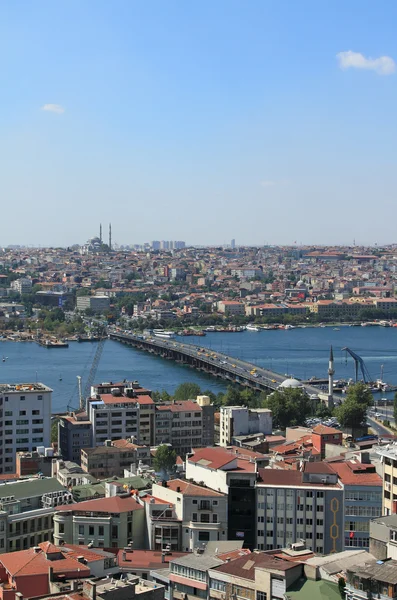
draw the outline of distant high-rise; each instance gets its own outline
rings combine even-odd
[[[102,244],[102,224],[100,224],[100,233],[99,237]]]
[[[234,249],[235,249],[236,243],[235,244],[235,239],[232,239],[231,242],[231,248]]]
[[[109,250],[113,249],[112,248],[112,238],[111,223],[109,223]]]

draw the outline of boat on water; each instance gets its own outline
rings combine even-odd
[[[49,349],[52,348],[68,348],[69,346],[68,342],[58,340],[52,341],[54,340],[45,340],[43,341],[41,340],[37,343],[41,346]]]
[[[260,330],[261,329],[257,326],[253,324],[249,324],[246,326],[246,330],[248,331],[259,332]]]
[[[153,332],[154,336],[156,337],[168,339],[171,339],[175,337],[175,333],[171,331],[167,331],[162,329],[154,329]]]
[[[336,327],[337,328],[333,328],[333,331],[340,331],[340,328]]]
[[[285,330],[289,330],[297,328],[296,327],[290,324],[286,324],[284,328]]]

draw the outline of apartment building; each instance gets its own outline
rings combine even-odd
[[[59,418],[58,425],[58,449],[63,459],[79,464],[81,459],[81,448],[88,448],[92,446],[92,425],[85,411],[80,413],[73,413],[69,415],[64,415]]]
[[[255,487],[258,466],[266,463],[262,463],[263,455],[235,448],[230,451],[219,447],[194,449],[193,455],[186,458],[186,479],[191,480],[197,483],[202,482],[209,488],[224,494],[228,497],[228,540],[242,540],[245,547],[254,548],[256,539],[255,532],[255,521],[256,517],[255,504]]]
[[[194,401],[189,400],[166,404],[156,405],[155,436],[155,445],[170,443],[178,454],[183,458],[187,453],[191,452],[192,448],[202,446],[203,442],[203,426],[202,407]]]
[[[17,292],[20,294],[30,294],[32,290],[32,280],[27,278],[21,278],[11,282],[10,286],[12,290]]]
[[[98,394],[95,398],[90,398],[88,402],[88,412],[89,420],[92,424],[92,446],[104,445],[106,440],[125,439],[133,437],[139,440],[139,407],[133,394],[127,391],[125,395],[121,393],[119,389],[115,388],[111,393]]]
[[[377,473],[374,465],[362,463],[356,460],[339,463],[330,463],[330,467],[337,475],[344,488],[344,542],[345,550],[356,548],[362,548],[369,549],[370,527],[370,520],[382,516],[382,478]]]
[[[379,448],[377,451],[383,465],[383,479],[382,502],[382,514],[386,515],[397,514],[397,444],[388,444],[387,446]]]
[[[226,300],[217,302],[217,308],[219,312],[224,314],[228,316],[239,315],[244,316],[245,312],[245,306],[243,303],[236,301],[229,301]]]
[[[0,553],[11,552],[35,546],[41,542],[52,539],[53,529],[52,519],[56,506],[73,501],[70,493],[54,478],[34,478],[26,480],[13,482],[0,485]]]
[[[252,553],[252,554],[238,558],[230,562],[227,562],[208,571],[209,579],[209,600],[219,600],[235,598],[243,598],[247,600],[285,599],[288,588],[303,575],[303,564],[296,561],[284,560],[265,553]]]
[[[345,524],[343,486],[338,480],[338,476],[326,463],[305,463],[304,471],[277,469],[259,469],[259,475],[256,487],[256,502],[257,524],[256,547],[265,551],[285,547],[300,540],[304,540],[308,548],[317,553],[324,554],[341,551],[344,546],[344,534]]]
[[[252,409],[242,406],[222,406],[220,409],[220,445],[224,447],[229,446],[235,443],[235,438],[239,436],[257,433],[268,435],[272,435],[272,411],[268,409]]]
[[[164,485],[154,484],[152,488],[152,495],[157,499],[168,502],[174,506],[175,516],[181,523],[181,531],[180,550],[187,552],[192,551],[203,544],[211,541],[215,542],[227,540],[228,522],[228,504],[226,495],[181,479],[176,479],[162,483]]]
[[[37,450],[37,448],[50,446],[51,440],[51,407],[52,389],[41,383],[6,384],[0,384],[0,431],[2,435],[0,439],[0,473],[16,473],[16,452]]]
[[[89,309],[96,313],[100,313],[104,312],[108,310],[110,306],[110,300],[108,296],[104,295],[97,295],[93,296],[81,296],[77,297],[76,302],[76,306],[77,310],[82,311]]]
[[[67,506],[61,506],[56,508],[54,516],[54,544],[59,545],[66,543],[70,543],[78,545],[85,545],[91,543],[97,547],[113,548],[125,547],[132,541],[135,548],[143,548],[144,540],[144,512],[143,507],[129,492],[116,496],[91,500]]]
[[[133,443],[129,440],[124,440],[107,440],[104,445],[93,448],[87,448],[81,449],[81,465],[83,470],[98,479],[102,479],[110,477],[123,477],[125,469],[129,470],[132,466],[137,467],[141,461],[145,464],[150,464],[151,460],[150,449],[148,446],[140,446]]]
[[[140,445],[153,445],[155,437],[154,433],[155,421],[155,404],[152,398],[148,395],[137,395],[135,399],[139,409],[139,434],[138,436]]]

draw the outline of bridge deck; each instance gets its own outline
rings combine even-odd
[[[217,352],[204,347],[180,342],[175,339],[164,339],[157,337],[111,332],[109,337],[120,342],[157,354],[163,357],[187,364],[199,370],[203,370],[213,375],[259,390],[276,390],[286,378],[286,376],[255,365],[246,361]],[[327,399],[328,395],[307,382],[302,382],[302,387],[310,395],[317,395],[323,400]],[[251,373],[254,369],[256,373]]]

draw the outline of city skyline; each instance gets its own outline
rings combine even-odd
[[[0,140],[2,217],[9,226],[3,232],[1,244],[64,246],[84,242],[96,222],[112,222],[114,244],[142,244],[147,240],[185,240],[192,245],[222,245],[235,237],[239,245],[336,244],[378,245],[394,242],[396,173],[395,118],[397,42],[394,28],[397,6],[389,0],[381,1],[382,10],[369,2],[333,3],[327,6],[307,0],[304,12],[299,4],[254,1],[247,6],[237,1],[186,5],[154,1],[141,5],[119,0],[117,10],[101,0],[94,5],[72,1],[64,5],[25,5],[22,11],[11,1],[0,6],[0,46],[3,58],[3,94],[0,100]]]

